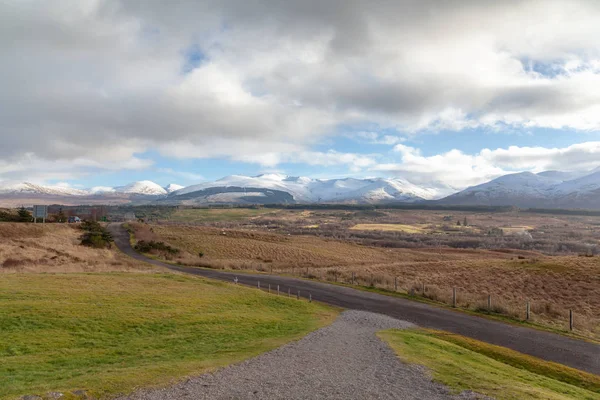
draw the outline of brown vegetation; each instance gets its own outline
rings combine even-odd
[[[96,272],[119,271],[152,271],[158,269],[148,264],[139,262],[124,255],[114,248],[110,249],[98,249],[81,246],[80,239],[82,232],[77,226],[62,224],[48,224],[0,223],[0,273],[31,272]]]
[[[459,249],[446,247],[430,248],[405,248],[370,246],[362,245],[352,240],[338,240],[307,235],[276,234],[274,229],[250,230],[194,226],[133,224],[137,237],[147,240],[160,240],[181,250],[181,254],[170,259],[175,262],[203,267],[252,270],[299,275],[304,277],[349,283],[354,282],[362,285],[394,290],[395,277],[399,290],[421,295],[425,285],[425,297],[450,304],[452,296],[452,288],[457,288],[459,306],[477,310],[487,309],[487,296],[492,295],[492,311],[524,319],[526,300],[531,301],[533,318],[540,322],[551,323],[564,328],[569,309],[575,310],[576,326],[580,331],[600,337],[600,257],[549,256],[533,251],[510,249]]]
[[[209,226],[238,229],[258,229],[293,235],[307,235],[351,241],[363,245],[391,248],[435,248],[446,247],[460,249],[491,249],[495,250],[510,249],[540,252],[549,255],[576,254],[600,255],[600,217],[537,214],[517,211],[507,212],[424,211],[410,210],[379,209],[375,210],[285,210],[241,221],[227,221],[213,222]],[[466,218],[468,226],[463,226]]]

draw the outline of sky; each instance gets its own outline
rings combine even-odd
[[[459,190],[512,172],[555,170],[590,170],[600,166],[600,4],[598,0],[447,0],[327,0],[203,0],[196,1],[122,0],[0,0],[0,185],[21,181],[77,187],[116,186],[147,178],[165,186],[170,183],[189,185],[233,174],[250,175],[272,172],[317,178],[364,177],[399,177],[423,186]]]

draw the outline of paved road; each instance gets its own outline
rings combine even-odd
[[[589,372],[600,375],[600,345],[574,339],[551,333],[503,323],[404,299],[371,293],[350,288],[288,277],[258,274],[236,274],[232,272],[176,266],[149,259],[133,250],[129,241],[129,235],[120,224],[110,224],[109,229],[113,234],[117,247],[126,254],[139,260],[180,272],[203,276],[208,278],[231,281],[237,276],[240,284],[255,286],[259,280],[263,288],[270,284],[272,288],[280,287],[281,292],[287,293],[288,289],[295,295],[298,291],[302,297],[308,297],[309,292],[314,300],[349,309],[368,311],[386,315],[424,327],[448,331],[493,344],[510,348],[520,352]]]
[[[464,393],[453,397],[445,386],[434,383],[422,367],[401,362],[390,347],[375,336],[377,331],[390,328],[403,329],[413,325],[383,315],[360,311],[352,310],[343,312],[333,324],[309,334],[299,341],[293,342],[244,362],[220,369],[215,372],[191,378],[170,387],[153,389],[144,389],[118,400],[143,400],[200,399],[214,400],[237,399],[292,399],[296,400],[323,399],[344,399],[462,400],[480,398],[471,393]]]

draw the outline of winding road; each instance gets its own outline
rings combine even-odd
[[[114,223],[108,226],[118,248],[132,258],[176,271],[231,282],[237,277],[239,284],[257,286],[258,280],[264,289],[270,284],[274,291],[278,285],[281,292],[287,294],[289,290],[294,296],[298,293],[303,297],[311,295],[313,300],[352,310],[368,311],[389,316],[401,320],[411,322],[422,327],[443,330],[459,334],[489,343],[505,347],[546,360],[566,365],[581,370],[600,375],[600,345],[551,333],[509,324],[404,299],[367,292],[351,288],[289,277],[259,274],[237,274],[230,272],[172,265],[148,258],[136,252],[131,246],[128,233],[122,225]]]

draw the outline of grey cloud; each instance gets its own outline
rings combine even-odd
[[[573,115],[600,102],[593,87],[600,87],[600,78],[591,76],[589,86],[568,76],[540,85],[518,65],[521,59],[552,55],[554,62],[582,56],[584,62],[600,59],[600,47],[593,38],[600,35],[600,27],[592,22],[600,17],[598,1],[508,1],[504,2],[415,0],[407,1],[314,0],[290,1],[230,0],[182,1],[105,1],[4,2],[0,4],[0,125],[0,161],[15,162],[29,152],[49,161],[83,158],[105,165],[128,161],[134,154],[153,148],[175,157],[182,143],[189,143],[202,157],[251,157],[255,148],[277,151],[308,148],[342,124],[377,123],[407,130],[428,128],[445,109],[461,110],[480,124],[489,115],[517,114],[523,123],[545,125],[541,117],[566,115],[563,126],[573,126]],[[184,76],[185,50],[196,45],[206,58],[197,70]],[[545,21],[550,15],[565,23],[558,36]],[[204,146],[208,143],[252,142],[256,146]],[[589,117],[586,126],[600,128],[600,118]],[[582,17],[571,21],[569,15]]]

